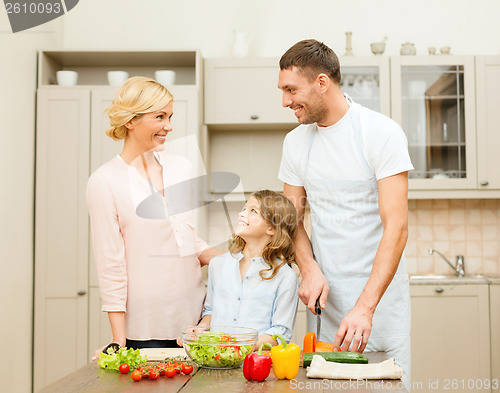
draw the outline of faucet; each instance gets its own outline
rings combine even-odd
[[[457,273],[459,277],[463,277],[465,275],[464,264],[464,256],[462,255],[457,255],[456,258],[456,263],[455,267],[442,253],[434,249],[430,248],[428,251],[431,256],[434,252],[435,253],[441,256],[450,267]]]

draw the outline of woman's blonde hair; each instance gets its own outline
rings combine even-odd
[[[274,233],[269,242],[264,248],[262,256],[269,267],[259,272],[260,277],[265,280],[271,279],[278,273],[279,269],[287,263],[291,264],[295,262],[295,254],[293,241],[298,231],[298,221],[296,209],[290,200],[281,194],[270,190],[262,190],[256,192],[252,195],[259,204],[261,214],[267,224],[271,225],[274,229]],[[246,244],[245,240],[240,237],[235,235],[229,249],[232,254],[243,251]]]
[[[128,130],[124,125],[134,118],[140,117],[144,114],[154,112],[160,110],[173,100],[173,96],[164,86],[152,79],[145,77],[135,76],[128,79],[120,88],[115,97],[111,106],[105,110],[110,118],[110,126],[106,131],[106,135],[115,140],[120,140],[126,137]]]

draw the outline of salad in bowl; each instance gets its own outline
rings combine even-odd
[[[235,327],[223,326],[219,327],[201,326],[194,326],[186,329],[183,333],[181,338],[185,349],[190,359],[194,361],[199,367],[219,369],[227,369],[236,368],[241,366],[247,354],[251,353],[254,349],[258,338],[258,331],[254,329],[242,327]]]

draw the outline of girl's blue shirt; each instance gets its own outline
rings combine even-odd
[[[298,279],[297,274],[289,265],[284,265],[272,279],[263,281],[258,272],[269,267],[262,258],[253,258],[245,277],[242,282],[239,267],[239,262],[244,256],[240,253],[235,254],[227,253],[212,259],[209,265],[209,273],[207,294],[204,306],[203,316],[211,315],[211,327],[233,326],[248,327],[258,330],[259,334],[282,334],[289,343],[291,338],[298,304]]]

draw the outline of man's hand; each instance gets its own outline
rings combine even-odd
[[[303,272],[302,275],[303,279],[298,291],[298,295],[301,300],[315,316],[316,315],[315,308],[315,303],[319,296],[320,300],[320,308],[325,309],[327,298],[329,291],[329,283],[317,264],[309,266],[307,273]]]
[[[341,348],[342,351],[349,351],[349,347],[354,352],[362,353],[366,348],[372,327],[372,323],[373,313],[368,309],[357,304],[343,319],[337,333],[333,344],[334,348]]]

